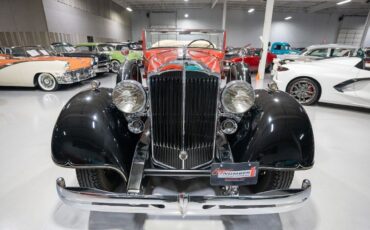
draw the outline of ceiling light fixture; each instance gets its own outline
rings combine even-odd
[[[184,17],[187,18],[190,16],[187,14],[185,14]]]
[[[284,18],[284,20],[288,20],[292,19],[292,16],[288,16]]]
[[[255,9],[254,8],[250,8],[248,11],[248,13],[251,13],[255,11]]]
[[[343,0],[345,1],[341,1],[335,4],[339,5],[342,5],[350,2],[353,0]]]
[[[132,12],[133,11],[132,8],[128,7],[126,7],[126,9],[127,11]]]
[[[186,2],[188,2],[188,0],[183,0]]]

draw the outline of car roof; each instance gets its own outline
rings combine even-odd
[[[86,43],[82,43],[75,45],[78,46],[96,46],[100,44],[101,43],[96,43],[90,42],[92,43],[88,42]]]
[[[353,66],[360,62],[362,59],[363,58],[355,57],[335,57],[337,58],[333,58],[323,59],[315,61],[316,62],[322,64],[334,64],[340,66],[346,65]]]
[[[275,42],[271,44],[276,44],[287,45],[291,45],[287,42]]]
[[[360,47],[351,45],[337,44],[321,44],[319,45],[312,45],[307,47],[307,49],[324,48],[347,48],[354,49],[358,48]]]

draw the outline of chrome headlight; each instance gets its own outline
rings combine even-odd
[[[99,60],[98,57],[95,57],[94,60],[96,64],[97,64]]]
[[[228,83],[222,92],[221,98],[221,102],[225,111],[232,113],[239,113],[237,114],[243,113],[247,111],[253,106],[255,99],[254,91],[251,85],[248,83],[242,80],[237,80]]]
[[[146,104],[146,93],[142,85],[136,81],[132,80],[125,80],[119,83],[118,83],[116,87],[114,88],[112,96],[113,102],[119,110],[125,113],[135,113],[139,112],[143,110]]]

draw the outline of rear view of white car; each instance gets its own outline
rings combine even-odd
[[[301,62],[289,63],[278,67],[274,75],[274,80],[277,84],[279,89],[288,93],[303,105],[310,105],[319,101],[322,102],[361,107],[370,108],[370,70],[369,62],[364,59],[356,57],[343,57],[309,62]]]

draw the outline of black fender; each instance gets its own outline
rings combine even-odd
[[[256,98],[254,107],[247,113],[243,117],[239,124],[237,132],[233,135],[228,137],[235,161],[239,162],[254,161],[258,161],[261,167],[280,169],[304,169],[312,167],[314,162],[314,137],[310,121],[303,107],[293,98],[284,92],[279,91],[255,90]]]
[[[133,155],[139,136],[129,132],[124,114],[115,107],[111,100],[112,89],[104,88],[95,89],[81,92],[74,96],[63,108],[56,122],[53,132],[51,145],[53,161],[58,165],[65,167],[76,168],[83,168],[87,167],[92,168],[107,168],[114,169],[119,172],[124,176],[128,174],[130,168]]]
[[[246,81],[251,84],[251,78],[249,69],[248,65],[243,62],[235,62],[237,63],[232,63],[230,67],[230,71],[228,79],[228,82],[235,80],[242,80]]]
[[[122,66],[121,64],[121,67],[117,76],[116,80],[116,84],[117,84],[123,80],[129,80],[127,79],[135,80],[141,83],[141,77],[140,68],[138,63],[137,60],[126,60]]]

